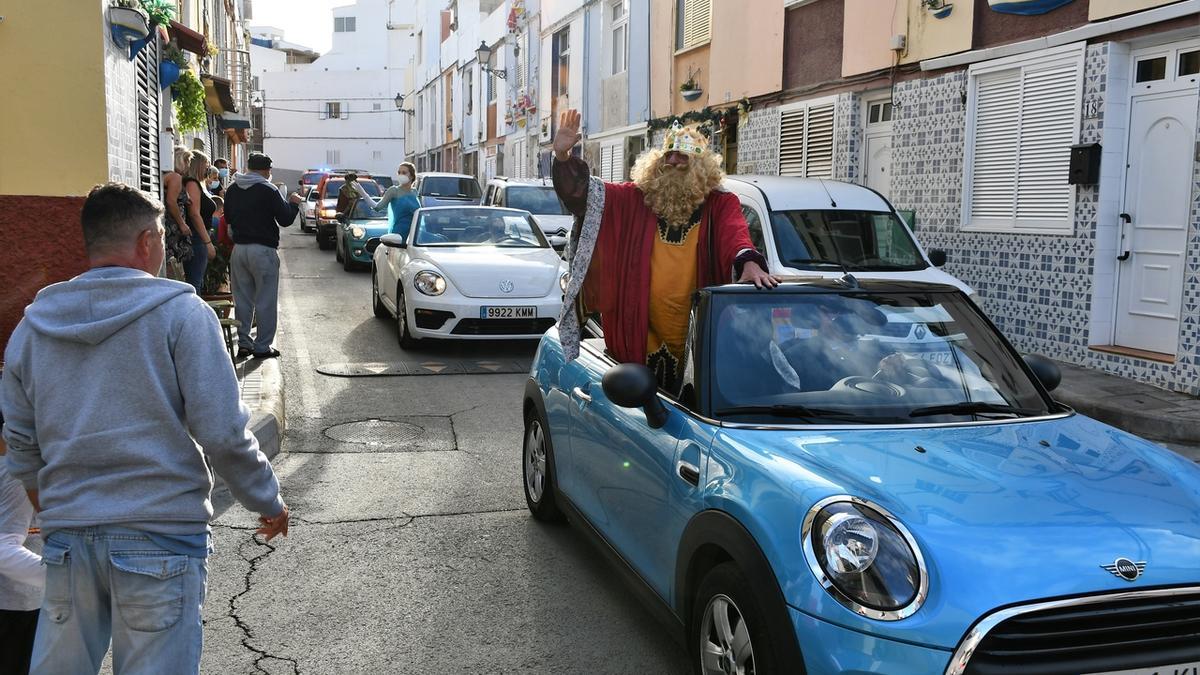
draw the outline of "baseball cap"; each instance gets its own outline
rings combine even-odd
[[[272,161],[270,157],[262,153],[255,152],[248,155],[247,165],[250,170],[264,170],[272,168]]]

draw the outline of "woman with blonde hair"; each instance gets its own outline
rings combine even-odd
[[[184,264],[185,279],[195,288],[197,293],[201,292],[208,261],[217,255],[211,239],[209,228],[216,206],[203,182],[207,177],[209,166],[209,157],[204,153],[197,150],[192,152],[191,160],[186,174],[183,179],[184,190],[183,194],[187,197],[185,216],[191,234],[192,256]]]
[[[389,233],[398,234],[407,237],[414,213],[422,206],[412,189],[417,177],[416,166],[409,162],[404,162],[398,166],[398,180],[377,200],[373,199],[357,181],[351,183],[372,210],[380,213],[387,207],[389,215]]]
[[[182,146],[174,146],[172,168],[163,174],[163,200],[166,210],[164,221],[166,248],[166,255],[180,265],[192,256],[191,242],[187,238],[191,232],[186,220],[184,203],[186,196],[183,186],[183,178],[188,171],[192,156],[192,151]]]

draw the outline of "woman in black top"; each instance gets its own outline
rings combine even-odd
[[[186,213],[187,222],[192,236],[193,256],[184,263],[185,279],[195,288],[197,293],[201,292],[208,261],[215,257],[216,252],[211,240],[210,225],[216,206],[202,181],[206,178],[210,160],[204,153],[197,150],[193,152],[188,174],[184,178],[184,194],[187,198]]]

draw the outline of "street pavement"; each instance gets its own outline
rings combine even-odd
[[[535,343],[485,343],[435,344],[408,354],[398,347],[394,322],[372,317],[369,272],[348,273],[295,227],[283,231],[279,339],[285,390],[286,425],[280,454],[273,460],[293,517],[290,536],[263,545],[252,537],[255,518],[219,489],[205,620],[204,673],[684,673],[684,652],[633,596],[599,554],[573,528],[538,524],[526,513],[521,483],[521,397],[524,375],[512,374],[511,363],[529,363]],[[377,376],[377,372],[481,371],[478,362],[507,364],[508,373]],[[358,372],[358,377],[330,376],[321,372]]]

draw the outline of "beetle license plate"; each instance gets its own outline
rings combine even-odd
[[[1089,675],[1200,675],[1200,662],[1195,663],[1171,665],[1156,667],[1098,673],[1093,673]]]
[[[521,319],[536,318],[536,307],[532,306],[504,306],[500,307],[496,306],[485,306],[480,308],[480,319]]]

